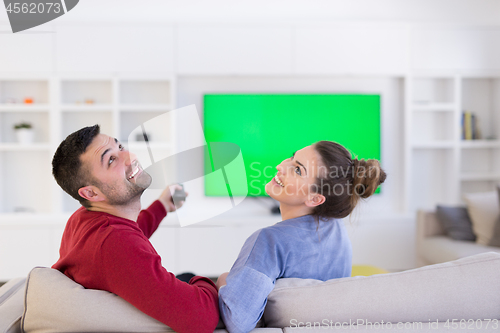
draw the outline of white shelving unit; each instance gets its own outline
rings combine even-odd
[[[420,208],[432,209],[438,204],[460,204],[464,193],[478,192],[492,190],[500,180],[500,115],[500,77],[457,75],[432,75],[420,76],[416,75],[406,77],[406,150],[405,167],[406,179],[406,208],[410,213]],[[482,137],[477,140],[463,140],[461,132],[461,118],[464,111],[471,111],[477,116]]]
[[[51,174],[51,161],[56,148],[67,135],[83,127],[93,125],[97,123],[101,125],[101,132],[116,137],[125,145],[129,144],[129,135],[142,124],[173,109],[175,104],[175,81],[172,76],[153,77],[147,76],[125,77],[103,76],[96,77],[76,76],[0,79],[0,173],[5,176],[0,178],[0,217],[11,217],[21,213],[33,213],[32,218],[54,215],[69,214],[79,207],[78,203],[63,192],[55,182]],[[175,120],[169,119],[160,124],[157,131],[149,129],[150,148],[167,154],[175,145]],[[17,143],[13,125],[22,121],[31,123],[35,132],[34,143],[22,144]],[[130,142],[130,150],[144,151],[141,144],[137,142]],[[32,100],[31,104],[24,103],[27,98]],[[27,191],[19,191],[24,187]],[[16,191],[8,190],[15,187]]]

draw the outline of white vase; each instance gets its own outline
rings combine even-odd
[[[16,134],[18,143],[23,144],[32,144],[34,141],[34,133],[33,129],[30,129],[23,128],[19,129],[16,129]]]

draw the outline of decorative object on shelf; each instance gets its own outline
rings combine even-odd
[[[18,143],[23,144],[29,144],[33,143],[34,139],[34,131],[31,124],[27,122],[22,122],[14,125],[15,130]]]
[[[33,98],[29,97],[27,97],[24,99],[24,103],[27,104],[33,104],[34,102]]]
[[[462,114],[461,122],[462,130],[462,134],[461,136],[462,140],[477,140],[481,139],[481,134],[479,126],[478,118],[476,114],[465,110]]]
[[[84,100],[85,104],[94,104],[94,100],[89,98],[88,98]]]

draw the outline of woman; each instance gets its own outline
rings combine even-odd
[[[376,160],[353,160],[350,153],[339,144],[327,141],[321,141],[298,151],[277,166],[277,174],[266,186],[266,192],[280,203],[282,222],[272,226],[259,230],[248,238],[230,272],[222,274],[217,282],[221,315],[229,333],[247,332],[253,329],[263,314],[268,297],[277,278],[304,278],[326,280],[350,276],[352,252],[350,241],[342,221],[337,220],[349,215],[361,198],[368,198],[385,179],[386,175]]]

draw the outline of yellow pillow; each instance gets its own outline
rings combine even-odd
[[[389,273],[389,272],[383,269],[374,266],[364,265],[353,265],[352,269],[351,276],[369,276],[378,274],[382,274]]]

